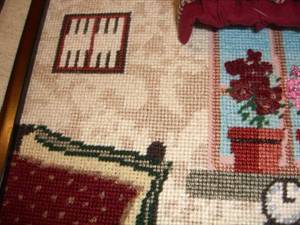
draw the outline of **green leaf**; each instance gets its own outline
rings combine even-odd
[[[251,108],[253,111],[256,110],[257,106],[256,105],[253,101],[249,101],[249,104]]]
[[[293,107],[293,103],[289,102],[288,103],[288,107],[291,108]]]
[[[285,114],[280,114],[279,117],[279,119],[282,119],[284,115]]]
[[[257,118],[258,122],[264,122],[265,121],[265,117],[263,116],[258,116],[258,120]]]
[[[264,124],[266,125],[270,125],[270,124],[269,120],[265,120]]]
[[[252,125],[256,124],[257,128],[262,128],[264,124],[265,118],[264,116],[258,116],[254,117],[250,122],[250,125]]]
[[[279,114],[279,111],[275,111],[274,114],[277,115]]]
[[[227,88],[225,92],[227,93],[231,93],[233,89],[231,88]]]
[[[297,115],[300,115],[300,111],[299,112],[298,110]]]
[[[260,117],[262,118],[259,118],[257,125],[258,128],[262,128],[265,122],[265,117]]]
[[[254,117],[250,122],[250,125],[252,125],[258,120],[258,116]]]
[[[247,119],[250,115],[250,113],[248,112],[244,113],[242,113],[242,121],[248,120]]]
[[[242,107],[239,109],[238,114],[241,114],[246,108],[242,106]]]
[[[280,107],[283,108],[287,105],[284,103],[280,103]]]
[[[248,103],[252,100],[249,100],[249,101],[245,103],[245,104],[241,106],[238,112],[240,114],[241,113],[250,106],[250,103]]]

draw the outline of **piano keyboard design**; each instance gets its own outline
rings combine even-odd
[[[127,41],[128,37],[130,21],[130,13],[112,13],[108,14],[98,14],[76,15],[66,15],[64,19],[57,51],[56,57],[53,68],[53,73],[67,73],[71,72],[86,73],[123,73],[125,65]]]

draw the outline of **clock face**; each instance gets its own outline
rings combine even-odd
[[[300,186],[299,182],[295,179],[282,179],[284,180],[273,181],[267,189],[263,191],[262,196],[263,207],[263,211],[266,216],[271,224],[282,225],[300,225]]]

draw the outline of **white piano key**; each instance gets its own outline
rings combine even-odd
[[[86,54],[86,51],[81,50],[79,56],[77,64],[77,67],[84,67],[85,58]]]
[[[68,35],[72,35],[75,34],[76,29],[77,25],[78,19],[74,18],[72,19],[71,20],[70,29]]]
[[[122,35],[123,34],[123,30],[125,21],[123,17],[120,17],[118,23],[117,31],[116,31],[115,35]]]
[[[99,27],[98,34],[104,34],[106,22],[107,18],[101,18],[100,22],[99,23]]]
[[[112,51],[110,53],[110,59],[108,67],[110,68],[115,67],[116,63],[116,59],[117,53],[118,52]]]

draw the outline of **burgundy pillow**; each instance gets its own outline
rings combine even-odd
[[[289,27],[300,28],[300,0],[286,0],[286,2],[282,4],[276,4],[269,0],[181,0],[179,7],[178,27],[179,39],[183,44],[187,43],[191,35],[193,26],[196,21],[217,28],[221,28],[232,25],[247,26],[254,27],[259,30],[269,25],[275,25],[281,27]]]

